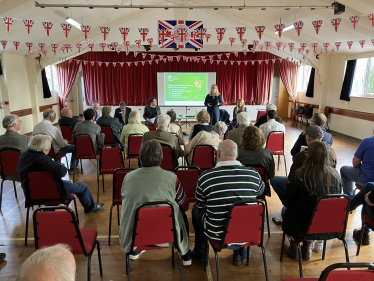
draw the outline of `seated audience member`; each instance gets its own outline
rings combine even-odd
[[[73,132],[73,141],[75,144],[75,140],[76,136],[81,135],[89,135],[91,138],[95,152],[96,154],[100,154],[100,148],[104,147],[104,142],[105,136],[101,131],[101,127],[98,125],[94,123],[95,117],[95,113],[93,109],[89,108],[84,111],[84,121],[77,124],[74,129]]]
[[[187,162],[192,165],[193,152],[195,147],[199,145],[209,145],[215,148],[215,154],[216,154],[218,146],[218,145],[221,141],[220,136],[224,135],[227,129],[227,125],[223,122],[222,121],[218,121],[213,128],[213,131],[209,132],[204,131],[200,131],[190,142],[185,145],[185,149],[184,153],[187,157]]]
[[[268,139],[268,135],[273,131],[283,131],[281,132],[285,133],[285,126],[282,124],[276,121],[277,113],[276,111],[271,110],[267,112],[267,119],[268,121],[260,126],[259,125],[259,129],[264,133],[264,136],[266,140]]]
[[[206,250],[207,238],[214,242],[220,243],[227,219],[227,214],[232,204],[236,203],[237,201],[255,199],[264,192],[264,184],[259,175],[254,169],[243,166],[240,162],[236,161],[237,155],[237,146],[232,140],[224,140],[218,146],[217,163],[216,167],[202,173],[198,180],[196,191],[196,202],[192,210],[192,220],[195,232],[195,247],[192,254],[200,266],[204,266],[204,257],[209,250],[209,246]],[[240,265],[247,260],[246,249],[244,246],[234,251],[233,260],[234,265]]]
[[[128,139],[131,134],[144,135],[144,133],[149,132],[149,130],[145,125],[141,124],[140,117],[140,115],[138,111],[132,111],[129,116],[127,125],[123,127],[120,139],[121,144],[123,144],[125,148],[124,152],[128,153]]]
[[[117,118],[119,122],[123,125],[125,125],[129,123],[129,116],[132,110],[128,107],[126,107],[126,103],[127,102],[123,101],[119,103],[119,108],[115,109],[114,119],[115,118]]]
[[[239,127],[235,129],[228,132],[227,139],[233,140],[237,145],[239,148],[241,144],[241,139],[244,131],[246,127],[248,127],[250,124],[250,116],[246,113],[248,112],[242,112],[237,115],[237,121],[239,125]]]
[[[16,281],[32,281],[36,280],[41,281],[48,281],[52,280],[57,281],[76,281],[76,265],[74,257],[69,247],[64,244],[58,244],[56,245],[40,249],[34,252],[21,266]]]
[[[260,126],[268,121],[267,116],[269,111],[277,111],[277,107],[273,104],[271,104],[269,103],[266,107],[266,114],[260,117],[257,121],[255,125],[255,126],[260,127]],[[276,116],[275,121],[276,121],[281,124],[282,124],[282,119],[278,116]]]
[[[179,125],[175,124],[176,118],[176,112],[172,110],[168,110],[166,114],[170,116],[171,119],[169,125],[168,131],[169,133],[173,133],[177,134],[179,141],[180,145],[182,145],[184,144],[183,133],[181,128]]]
[[[357,183],[363,186],[370,182],[374,182],[374,137],[367,138],[362,141],[354,155],[352,162],[354,167],[349,166],[345,166],[341,167],[340,172],[343,183],[343,192],[351,198],[353,197],[354,187],[354,183]]]
[[[267,149],[263,148],[265,143],[265,139],[263,134],[261,130],[254,126],[249,126],[245,128],[241,141],[241,148],[238,149],[238,156],[237,160],[243,165],[259,165],[263,166],[266,170],[268,175],[268,179],[272,179],[275,174],[275,165],[273,156],[271,152]],[[238,117],[239,120],[240,113]]]
[[[290,169],[289,173],[288,178],[284,176],[275,176],[270,182],[274,190],[280,199],[287,185],[287,181],[291,178],[291,176],[297,169],[301,168],[306,160],[309,153],[310,153],[307,147],[305,150],[300,152],[293,157],[293,163]],[[315,125],[313,126],[309,126],[306,130],[305,134],[308,147],[311,143],[316,141],[321,142],[323,135],[323,131],[321,127]],[[326,146],[329,154],[329,163],[332,168],[336,168],[337,164],[337,155],[332,147]]]
[[[331,146],[333,143],[333,139],[331,134],[327,132],[325,128],[324,127],[327,121],[326,116],[322,113],[314,113],[311,119],[310,120],[310,124],[311,126],[316,125],[322,128],[323,132],[323,136],[322,140],[326,145]],[[302,146],[307,146],[305,131],[299,135],[299,136],[292,149],[291,150],[291,155],[294,156],[298,153],[300,152]]]
[[[339,175],[335,169],[331,167],[330,163],[328,150],[326,145],[319,141],[314,141],[308,147],[309,152],[304,163],[301,168],[297,169],[289,178],[286,189],[280,198],[283,204],[286,208],[282,209],[283,221],[282,228],[285,233],[297,240],[301,239],[308,227],[317,199],[325,195],[341,193],[341,181]],[[304,240],[302,248],[302,257],[305,261],[311,259],[313,244],[313,240],[321,240],[321,236],[316,235],[309,240]],[[285,246],[284,252],[289,255],[294,259],[298,259],[297,251],[297,242],[291,241],[289,246]],[[324,239],[328,240],[336,237],[334,232],[333,234],[324,234]]]
[[[239,99],[237,102],[237,106],[234,108],[233,113],[233,122],[237,120],[237,115],[242,112],[247,112],[247,107],[246,109],[244,101],[243,99]]]
[[[33,129],[33,136],[40,134],[49,135],[52,139],[52,148],[56,154],[63,154],[72,153],[70,168],[70,172],[71,174],[76,168],[77,170],[78,162],[75,158],[75,145],[70,145],[67,140],[63,139],[61,131],[56,127],[52,124],[56,119],[56,112],[52,108],[48,108],[43,111],[43,120],[35,125]],[[58,161],[62,161],[59,158]]]
[[[174,165],[178,167],[178,159],[181,155],[181,149],[180,147],[178,138],[168,133],[168,129],[170,120],[170,116],[166,114],[161,114],[158,118],[158,123],[157,128],[155,131],[151,131],[144,133],[143,140],[142,144],[143,143],[149,140],[154,140],[158,141],[161,145],[165,144],[170,146],[173,149],[174,153]]]
[[[228,126],[230,123],[230,115],[225,109],[221,109],[219,110],[220,112],[220,121],[221,121],[227,124]]]
[[[94,101],[93,104],[92,109],[93,109],[95,113],[95,117],[94,121],[96,122],[101,116],[101,112],[100,105],[98,101]]]
[[[161,114],[161,110],[160,108],[157,104],[157,101],[155,97],[153,97],[149,99],[149,105],[144,108],[143,118],[146,120],[145,124],[147,127],[149,123],[155,123],[150,120],[157,117]]]
[[[115,139],[117,143],[120,143],[120,139],[121,133],[123,126],[118,120],[117,118],[114,118],[110,116],[111,110],[111,106],[104,106],[102,109],[102,117],[97,120],[96,124],[100,126],[110,126],[114,135]]]
[[[64,125],[66,126],[70,126],[72,129],[73,130],[76,124],[80,122],[82,122],[76,118],[73,117],[73,114],[71,109],[67,107],[66,107],[61,110],[61,116],[62,116],[58,121],[58,123],[60,127]]]
[[[211,132],[213,129],[213,125],[210,125],[210,114],[205,110],[201,110],[197,115],[196,117],[198,124],[192,126],[189,135],[189,141],[190,141],[201,131]]]
[[[43,135],[36,135],[31,138],[29,146],[29,149],[22,153],[18,162],[17,171],[20,176],[22,186],[24,190],[28,190],[28,181],[27,176],[28,172],[41,171],[45,171],[50,173],[57,182],[66,189],[62,191],[64,198],[71,193],[74,193],[78,198],[83,207],[86,214],[100,211],[106,206],[102,203],[95,203],[90,190],[86,184],[82,183],[74,183],[60,179],[65,176],[67,172],[67,169],[64,165],[54,161],[47,155],[51,146],[51,140],[49,136]]]
[[[361,216],[362,223],[363,223],[363,219],[366,214],[374,221],[374,192],[372,193],[374,187],[374,183],[368,183],[355,195],[351,201],[350,207],[350,211],[354,210],[358,207],[362,205]],[[370,245],[370,235],[371,229],[366,225],[364,229],[364,233],[362,238],[362,245]],[[354,229],[353,233],[353,237],[359,241],[361,238],[361,229]]]
[[[121,194],[123,207],[121,215],[120,230],[119,238],[122,249],[125,253],[132,252],[130,256],[130,260],[136,260],[142,252],[136,252],[135,249],[131,249],[135,213],[138,206],[143,203],[155,201],[168,201],[172,203],[174,210],[176,231],[178,240],[176,242],[183,256],[183,265],[187,266],[192,264],[190,249],[192,245],[189,239],[188,219],[185,213],[189,207],[189,201],[176,175],[172,172],[161,169],[160,165],[163,157],[162,148],[158,141],[150,140],[143,143],[139,152],[142,167],[127,174],[123,181]]]

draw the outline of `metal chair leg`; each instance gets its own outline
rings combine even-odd
[[[69,170],[69,168],[68,159],[66,155],[65,156],[65,157],[67,165],[67,169]],[[75,170],[75,167],[71,167],[74,168]],[[70,166],[71,166],[71,165],[70,164]]]
[[[89,255],[88,258],[87,273],[87,280],[90,281],[91,279],[91,259],[92,255]]]
[[[209,251],[208,253],[209,247],[208,241],[207,239],[205,245],[205,249],[204,264],[204,271],[206,271],[208,257],[209,255]]]
[[[82,163],[82,159],[80,159],[81,169],[81,175],[83,175],[83,170]],[[78,159],[78,161],[79,161],[79,160]]]
[[[174,268],[174,247],[172,247],[172,268]]]
[[[344,245],[346,258],[346,262],[349,263],[349,256],[347,244],[345,239],[343,238],[342,240]]]
[[[181,253],[178,249],[179,266],[180,271],[180,275],[181,281],[184,281],[183,272],[183,267],[181,255]]]
[[[0,210],[1,212],[2,200],[3,188],[4,178],[1,183],[0,196]]]
[[[27,210],[26,224],[25,239],[25,246],[27,246],[28,230],[29,215],[29,211],[30,207],[28,207]]]
[[[323,245],[322,260],[326,259],[325,258],[326,244],[327,241],[325,239]]]
[[[105,192],[104,181],[104,174],[102,174],[102,180],[103,188],[103,192]]]
[[[79,224],[79,219],[77,207],[76,200],[74,196],[73,199],[75,207],[75,212],[77,220],[78,226]]]
[[[261,246],[263,258],[264,267],[266,280],[267,281],[269,280],[268,277],[267,260],[266,259],[265,250],[263,246]]]
[[[97,203],[99,203],[99,195],[100,191],[99,186],[100,177],[99,170],[99,159],[97,159]]]
[[[120,216],[119,209],[119,205],[117,205],[117,213],[118,227],[120,224]]]
[[[18,199],[17,194],[16,188],[15,181],[13,181],[14,192],[15,194],[15,198]],[[0,211],[1,209],[1,203],[0,205]]]
[[[282,263],[283,259],[284,250],[285,236],[285,232],[283,232],[282,242],[281,249],[281,253],[280,260]]]
[[[359,255],[362,242],[364,231],[365,226],[366,226],[365,222],[363,222],[362,225],[361,229],[360,238],[358,242],[359,242],[358,245],[356,255],[357,256]]]
[[[73,172],[73,184],[75,181],[75,173],[76,169],[74,169]]]
[[[285,165],[285,169],[286,177],[288,176],[287,173],[286,159],[285,155],[283,153]]]
[[[126,253],[126,268],[127,280],[130,281],[130,270],[131,272],[129,258],[130,253]]]
[[[247,259],[246,266],[250,265],[249,264],[249,260],[250,256],[249,255],[250,251],[250,247],[248,245],[247,248]]]
[[[99,241],[97,240],[96,242],[97,246],[98,256],[99,264],[100,276],[103,276],[102,269],[102,264],[101,260],[100,247]]]
[[[111,230],[112,218],[112,214],[113,204],[112,204],[110,209],[110,213],[109,228],[109,232],[108,241],[108,245],[110,245],[111,237]]]
[[[214,252],[215,252],[216,268],[217,277],[217,281],[220,281],[220,277],[219,266],[219,261],[218,254],[215,250]]]
[[[270,226],[269,222],[268,209],[266,198],[264,198],[265,205],[266,217],[268,232],[268,237],[270,237]]]
[[[298,252],[299,266],[300,278],[303,278],[302,267],[302,254],[301,250],[300,243],[298,243]]]
[[[278,171],[279,169],[280,159],[280,155],[278,155]]]

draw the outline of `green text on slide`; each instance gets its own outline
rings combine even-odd
[[[165,102],[170,101],[181,101],[185,102],[194,101],[204,101],[207,94],[207,73],[165,73]]]

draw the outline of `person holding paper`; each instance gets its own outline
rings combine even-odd
[[[145,124],[147,127],[149,123],[154,123],[155,118],[159,116],[161,113],[160,107],[157,105],[157,101],[155,97],[151,97],[149,100],[149,105],[144,108],[144,112],[143,117],[145,120]]]
[[[210,92],[206,97],[204,104],[206,107],[207,105],[207,110],[210,115],[210,124],[213,125],[220,121],[220,113],[219,106],[223,105],[222,99],[222,95],[218,92],[218,87],[214,83],[211,87],[211,91]]]

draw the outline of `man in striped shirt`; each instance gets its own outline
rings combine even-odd
[[[240,162],[236,161],[237,155],[237,144],[230,140],[225,140],[218,145],[217,164],[215,168],[206,171],[201,174],[198,180],[196,191],[196,203],[193,208],[192,213],[192,219],[195,232],[195,247],[193,251],[193,255],[197,260],[200,266],[204,266],[204,254],[210,250],[205,248],[207,238],[215,242],[220,242],[224,232],[230,207],[237,201],[254,199],[263,193],[265,187],[264,183],[256,170],[243,166]],[[238,250],[234,250],[233,265],[240,265],[246,261],[246,248],[239,248]]]

